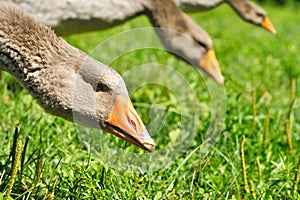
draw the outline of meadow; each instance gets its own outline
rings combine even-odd
[[[176,92],[168,90],[167,86],[157,84],[137,85],[131,96],[134,105],[146,125],[156,120],[165,120],[164,127],[156,127],[154,122],[148,130],[156,142],[158,152],[168,147],[170,151],[174,150],[180,154],[170,160],[157,154],[151,158],[155,162],[161,160],[160,166],[152,170],[120,168],[101,161],[101,153],[91,151],[92,146],[88,145],[94,132],[46,113],[27,92],[8,73],[3,73],[0,84],[0,198],[9,188],[13,158],[20,156],[20,169],[16,176],[11,195],[15,199],[199,199],[300,199],[300,183],[296,180],[300,159],[300,105],[298,99],[300,95],[299,74],[300,57],[296,55],[300,50],[300,7],[292,6],[279,7],[262,4],[277,31],[276,35],[244,22],[226,4],[208,12],[189,14],[193,19],[210,34],[214,42],[214,47],[225,79],[224,86],[219,86],[201,72],[163,50],[147,48],[134,50],[106,62],[121,74],[127,77],[126,81],[128,85],[135,84],[129,81],[136,78],[141,83],[146,76],[134,70],[136,66],[154,63],[170,67],[183,77],[196,96],[197,104],[179,106]],[[66,41],[100,60],[113,57],[108,53],[118,49],[120,42],[99,50],[94,51],[98,44],[108,40],[113,36],[136,28],[149,27],[150,23],[144,15],[110,29],[77,35],[65,36]],[[205,153],[201,151],[208,127],[216,114],[220,101],[225,111],[218,126],[221,131],[216,140]],[[193,121],[196,107],[197,126],[192,128],[194,136],[185,147],[179,145],[181,138],[180,114],[185,113],[188,120]],[[141,157],[149,154],[102,132],[101,137],[107,140],[104,144],[112,143],[113,147],[122,149],[126,152],[132,152]],[[19,147],[22,152],[19,156],[13,152]],[[184,87],[180,93],[189,96]],[[126,159],[120,159],[121,163],[126,165]],[[122,41],[129,46],[132,41]]]

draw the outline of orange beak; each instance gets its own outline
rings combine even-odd
[[[128,142],[133,144],[141,148],[150,152],[153,152],[155,148],[155,144],[153,140],[146,129],[142,121],[137,113],[134,108],[129,98],[119,95],[121,96],[117,96],[116,100],[109,118],[106,122],[107,126],[103,129]]]
[[[276,31],[268,17],[265,17],[261,25],[261,26],[269,31],[274,34],[276,34]]]
[[[220,84],[222,84],[224,81],[224,79],[221,73],[221,72],[218,61],[217,61],[214,50],[209,50],[205,56],[202,59],[199,64],[200,64],[200,67],[217,82]]]

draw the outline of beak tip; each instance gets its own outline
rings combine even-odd
[[[271,22],[268,17],[265,17],[261,25],[262,27],[266,29],[273,34],[276,34],[276,30],[273,26]]]
[[[216,82],[220,84],[223,84],[224,83],[224,79],[222,75],[220,74],[216,77],[215,78]]]
[[[274,28],[270,30],[271,33],[275,35],[277,32]]]
[[[144,145],[147,150],[151,153],[155,150],[155,145],[153,144],[146,144]]]
[[[153,139],[151,137],[146,129],[144,129],[143,134],[144,138],[141,140],[143,141],[142,144],[143,148],[151,153],[152,152],[155,150],[155,143]]]

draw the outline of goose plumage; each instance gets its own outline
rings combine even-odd
[[[87,55],[83,52],[71,46],[62,39],[57,37],[54,32],[11,4],[0,1],[0,68],[10,73],[18,79],[18,80],[47,112],[63,118],[89,127],[103,129],[117,136],[150,152],[154,151],[154,142],[148,133],[141,119],[135,110],[131,102],[124,82],[121,76],[113,69],[95,60]]]

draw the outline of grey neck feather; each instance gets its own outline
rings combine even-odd
[[[30,17],[11,7],[1,6],[0,11],[0,57],[1,67],[15,76],[26,88],[31,87],[37,87],[37,91],[40,85],[39,81],[40,81],[39,77],[44,73],[47,68],[59,68],[61,64],[67,67],[72,65],[73,71],[75,66],[80,64],[80,60],[84,60],[85,54],[67,44],[66,42],[56,37],[52,30],[51,30],[45,26],[38,23]],[[75,55],[80,58],[75,60],[70,59]],[[71,61],[75,63],[70,64]]]

